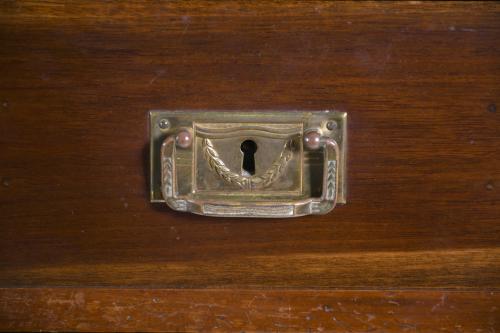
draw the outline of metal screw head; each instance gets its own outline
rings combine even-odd
[[[313,150],[315,150],[319,148],[321,144],[321,134],[315,131],[311,131],[304,136],[304,143],[307,148]]]
[[[170,123],[167,118],[166,120],[165,118],[163,119],[162,119],[158,122],[158,126],[162,129],[168,129],[170,127]]]
[[[337,129],[338,127],[338,126],[337,122],[332,120],[333,121],[328,121],[326,125],[326,128],[331,131]]]
[[[190,147],[192,142],[192,137],[190,132],[186,130],[183,130],[179,132],[176,137],[176,143],[178,147],[183,148],[185,149]]]

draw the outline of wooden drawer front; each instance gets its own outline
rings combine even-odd
[[[201,294],[206,288],[269,290],[317,290],[378,290],[455,291],[476,294],[455,299],[463,305],[485,293],[494,298],[478,304],[475,320],[484,331],[497,325],[497,310],[500,269],[500,104],[500,6],[493,2],[398,2],[394,3],[304,2],[269,3],[251,2],[52,2],[9,1],[0,3],[0,286],[8,289],[1,293],[0,329],[44,329],[48,325],[17,326],[9,309],[16,289],[25,298],[25,287],[47,287],[91,288],[197,288]],[[156,109],[227,110],[337,110],[349,113],[348,202],[327,215],[275,220],[198,217],[173,211],[164,205],[149,203],[147,111]],[[232,325],[225,330],[263,330],[262,326]],[[87,329],[105,329],[91,321]],[[122,330],[125,324],[117,323],[109,329]],[[298,330],[307,327],[307,321],[300,321]],[[194,329],[180,324],[177,329]]]

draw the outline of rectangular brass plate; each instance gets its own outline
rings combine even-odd
[[[299,202],[316,197],[321,197],[323,189],[324,153],[320,150],[307,150],[303,142],[304,134],[314,130],[335,141],[339,148],[337,189],[336,203],[346,203],[346,184],[345,180],[347,135],[347,116],[345,112],[327,111],[189,111],[168,111],[156,110],[150,112],[150,202],[166,202],[162,192],[162,145],[168,137],[172,137],[183,130],[192,134],[192,145],[187,149],[175,149],[174,163],[175,195],[181,205],[179,210],[191,211],[187,202],[198,202],[203,209],[192,209],[194,213],[219,216],[261,216],[270,217],[304,215],[308,212],[299,212],[289,205],[290,202]],[[255,182],[240,183],[249,180],[242,167],[241,143],[245,140],[252,140],[257,148],[254,155],[255,169]],[[289,158],[277,158],[284,155],[288,147]],[[238,205],[238,209],[234,210],[234,204]],[[275,161],[282,161],[281,165]]]

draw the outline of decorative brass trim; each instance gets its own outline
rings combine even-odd
[[[229,183],[233,183],[244,189],[264,188],[268,186],[281,176],[288,162],[292,157],[291,147],[292,141],[290,140],[286,142],[280,155],[275,161],[270,168],[265,171],[261,176],[244,176],[231,171],[224,163],[215,149],[211,140],[206,138],[202,139],[202,147],[205,159],[206,159],[210,168],[214,171],[225,181]]]
[[[291,217],[312,214],[325,214],[332,210],[338,202],[345,204],[346,137],[346,114],[338,112],[255,112],[247,113],[233,112],[179,112],[157,111],[151,113],[151,149],[152,195],[158,183],[162,200],[175,210],[211,216],[250,217]],[[237,161],[240,157],[239,143],[249,138],[259,143],[260,151],[259,160],[261,171],[251,176],[236,172]],[[319,197],[313,194],[319,184],[321,189]]]

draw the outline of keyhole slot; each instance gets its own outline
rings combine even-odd
[[[257,144],[252,140],[246,140],[241,143],[241,147],[240,148],[243,154],[243,158],[242,169],[243,173],[247,172],[250,176],[255,174],[255,162],[254,155],[257,150]]]

